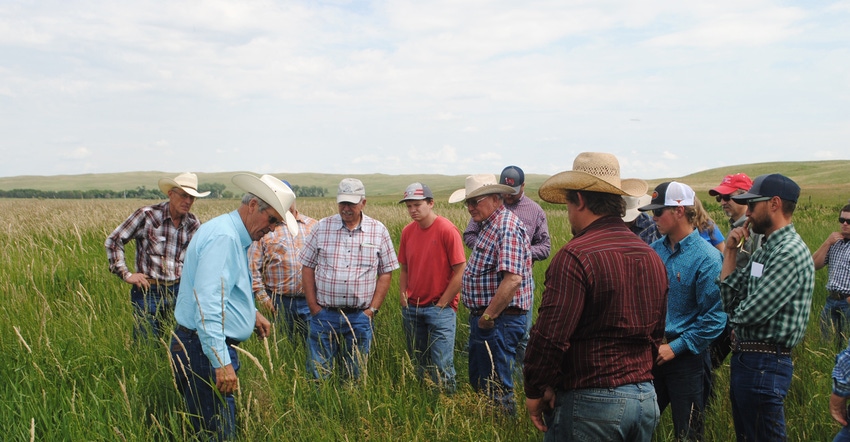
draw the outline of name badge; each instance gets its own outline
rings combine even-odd
[[[763,273],[763,269],[764,265],[760,263],[754,262],[753,262],[751,266],[751,276],[756,277],[761,277]]]

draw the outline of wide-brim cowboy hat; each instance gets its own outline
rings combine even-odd
[[[649,194],[644,194],[643,196],[637,197],[627,195],[623,195],[626,205],[625,215],[621,218],[625,222],[630,222],[635,220],[640,214],[642,212],[637,209],[640,207],[649,204],[652,198]]]
[[[197,176],[193,173],[182,173],[173,179],[169,178],[163,178],[159,180],[158,185],[162,192],[167,195],[170,190],[175,187],[179,187],[188,194],[197,197],[205,197],[209,195],[211,191],[202,192],[198,192],[198,181]]]
[[[614,155],[607,153],[583,152],[578,155],[574,161],[573,170],[561,172],[547,179],[541,186],[538,193],[541,199],[551,203],[566,204],[566,190],[580,190],[638,197],[647,193],[648,185],[644,180],[634,178],[620,179],[620,173],[619,162]]]
[[[498,183],[495,175],[491,174],[477,174],[466,177],[465,188],[456,190],[449,198],[449,203],[455,203],[479,196],[491,194],[513,194],[514,190],[512,187]]]
[[[251,193],[273,208],[282,216],[288,229],[293,236],[297,236],[299,232],[297,221],[289,210],[291,205],[295,202],[296,196],[290,188],[281,180],[270,175],[264,175],[258,178],[250,174],[242,173],[233,176],[232,181],[235,185],[247,193]]]

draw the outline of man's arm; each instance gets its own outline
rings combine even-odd
[[[146,289],[150,286],[147,280],[147,275],[140,273],[136,273],[130,272],[126,264],[124,248],[124,245],[135,237],[138,231],[144,227],[145,216],[143,210],[145,208],[141,208],[136,211],[116,228],[106,239],[105,246],[110,271],[126,282]],[[137,244],[136,253],[139,254],[145,253],[143,244]]]
[[[452,274],[448,285],[437,304],[437,307],[444,308],[451,304],[454,299],[460,291],[461,287],[462,279],[466,264],[466,262],[463,262],[452,266]]]
[[[547,259],[551,252],[551,243],[548,228],[548,224],[545,212],[541,208],[537,225],[531,239],[531,245],[532,261],[541,261]]]
[[[480,225],[476,222],[471,219],[463,233],[463,242],[468,248],[473,249],[478,240],[478,234],[480,230]]]
[[[399,294],[400,302],[401,307],[408,307],[408,293],[407,293],[408,275],[407,264],[400,264],[399,290]]]
[[[837,232],[832,232],[826,239],[822,244],[816,251],[812,256],[816,270],[823,268],[826,264],[829,250],[832,245],[839,241],[843,239],[841,233]]]
[[[375,291],[370,304],[370,308],[379,309],[384,301],[389,289],[391,281],[392,272],[386,272],[378,275]],[[375,315],[372,310],[367,309],[364,313],[371,318]]]
[[[311,315],[317,315],[322,309],[317,300],[317,293],[315,277],[315,269],[307,266],[302,266],[302,285],[307,303],[310,310]]]
[[[504,271],[502,273],[502,279],[494,295],[484,313],[492,319],[486,322],[483,315],[479,318],[479,327],[483,329],[490,329],[494,327],[494,320],[499,317],[504,309],[510,304],[522,282],[522,276],[517,274]]]

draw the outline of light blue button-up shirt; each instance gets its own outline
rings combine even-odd
[[[256,309],[252,292],[251,279],[247,258],[247,249],[253,241],[236,210],[215,218],[201,225],[189,244],[185,257],[179,292],[175,307],[175,318],[178,324],[197,331],[204,352],[214,367],[219,368],[231,363],[226,347],[226,338],[243,341],[249,338],[256,324]]]

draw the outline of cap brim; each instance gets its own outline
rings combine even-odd
[[[732,196],[731,199],[737,202],[739,201],[743,201],[745,202],[751,199],[760,198],[763,196],[761,195],[756,194],[748,192],[740,195]]]
[[[360,195],[348,195],[345,194],[341,195],[337,195],[337,204],[345,202],[353,204],[356,204],[360,202],[364,196]]]
[[[641,212],[645,212],[666,207],[668,207],[662,204],[650,204],[648,205],[642,206],[637,209],[637,210]]]
[[[718,186],[714,188],[713,188],[708,191],[709,195],[713,196],[720,195],[728,195],[738,190],[737,188],[724,186]]]

